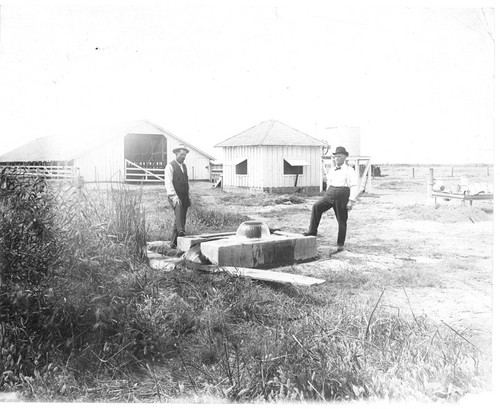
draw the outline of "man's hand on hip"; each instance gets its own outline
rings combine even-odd
[[[173,197],[168,197],[168,201],[172,208],[175,209],[176,205],[180,203],[180,198],[179,200],[178,196],[171,196]]]

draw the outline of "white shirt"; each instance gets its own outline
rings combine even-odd
[[[164,179],[165,187],[167,192],[167,196],[172,199],[173,199],[178,196],[177,195],[175,189],[173,185],[173,167],[171,163],[168,163],[164,171]],[[180,167],[182,172],[184,173],[184,171],[183,167],[181,163],[177,162],[178,163]]]
[[[349,200],[355,200],[358,192],[358,179],[356,176],[355,170],[351,167],[345,163],[338,169],[334,165],[329,171],[327,177],[327,182],[328,186],[339,187],[349,187],[350,191]]]

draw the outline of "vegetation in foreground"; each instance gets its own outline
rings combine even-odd
[[[468,392],[485,389],[484,357],[467,339],[467,335],[446,327],[438,327],[424,317],[399,317],[373,305],[355,303],[345,293],[322,287],[303,289],[280,285],[265,285],[225,275],[202,274],[182,267],[168,274],[150,269],[146,263],[144,249],[148,234],[140,192],[123,189],[90,193],[69,186],[49,187],[42,180],[21,174],[3,171],[0,182],[0,269],[1,274],[0,335],[0,391],[15,391],[25,400],[152,402],[183,400],[200,401],[209,399],[237,402],[281,401],[321,401],[382,398],[427,400],[456,399]],[[199,209],[191,214],[201,226],[213,217]],[[224,215],[221,228],[237,220]]]

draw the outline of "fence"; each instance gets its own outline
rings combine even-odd
[[[125,182],[156,183],[164,183],[164,169],[166,165],[164,162],[133,162],[129,160],[125,159],[126,167]]]
[[[222,177],[223,173],[223,166],[222,164],[218,164],[210,163],[210,181],[211,183],[215,183],[219,181]]]
[[[40,176],[47,179],[74,179],[78,178],[79,174],[78,168],[73,167],[75,166],[51,165],[0,165],[0,170],[6,168],[17,169],[22,170],[24,175],[35,176]]]

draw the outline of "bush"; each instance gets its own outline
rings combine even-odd
[[[0,175],[0,245],[1,277],[2,282],[11,283],[21,283],[37,286],[43,278],[49,274],[51,264],[57,259],[60,252],[60,248],[56,234],[56,227],[54,226],[56,197],[47,188],[47,184],[43,179],[32,176],[22,171],[18,178],[5,167]]]

